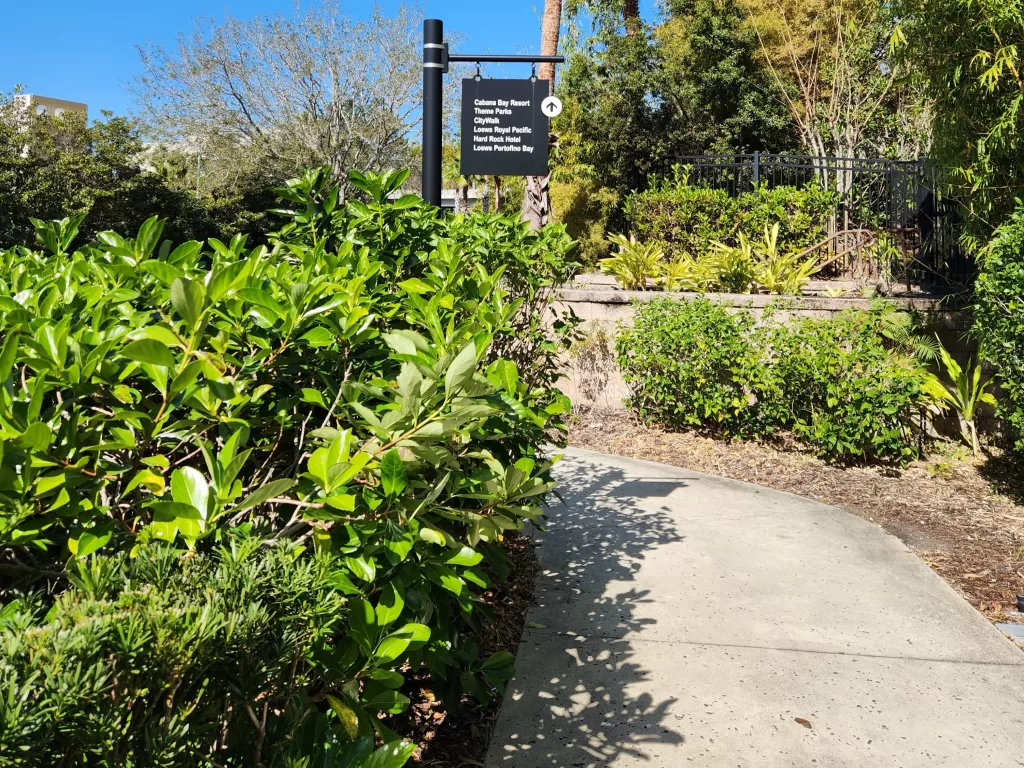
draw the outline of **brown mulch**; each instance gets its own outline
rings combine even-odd
[[[582,448],[659,462],[754,483],[816,499],[846,509],[877,524],[898,537],[985,616],[994,621],[1024,623],[1024,615],[1017,612],[1016,595],[1024,592],[1024,463],[995,452],[978,465],[972,461],[969,452],[952,443],[935,445],[928,457],[900,470],[888,467],[837,468],[823,463],[788,440],[774,445],[751,441],[724,441],[687,432],[675,433],[638,423],[625,412],[594,412],[582,415],[570,429],[569,444]]]
[[[410,764],[434,768],[460,768],[483,765],[491,734],[501,703],[500,696],[483,705],[468,696],[464,697],[457,712],[449,714],[431,689],[428,675],[418,677],[407,674],[408,683],[404,691],[413,701],[406,713],[387,724],[405,738],[420,745]],[[504,544],[510,567],[509,579],[484,592],[483,599],[493,614],[493,619],[485,622],[482,634],[477,638],[480,658],[485,659],[496,651],[505,650],[515,653],[525,624],[527,610],[532,603],[537,569],[533,538],[525,534],[511,533],[506,535]]]

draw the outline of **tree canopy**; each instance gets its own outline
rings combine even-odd
[[[173,215],[172,227],[176,237],[191,237],[204,232],[203,214],[189,196],[164,184],[157,175],[147,172],[140,161],[144,146],[138,127],[129,120],[106,113],[90,125],[83,114],[68,112],[58,115],[37,115],[9,97],[0,100],[0,244],[30,243],[35,235],[29,218],[58,219],[77,214],[89,214],[80,231],[84,239],[102,230],[136,230],[145,219],[154,215]]]
[[[218,186],[232,183],[240,173],[256,173],[283,180],[313,166],[331,166],[345,193],[350,169],[377,170],[409,166],[420,113],[419,10],[402,4],[391,16],[374,7],[365,19],[347,17],[335,0],[324,0],[288,15],[280,14],[243,19],[227,16],[222,22],[198,21],[194,33],[180,36],[175,50],[157,46],[140,47],[143,70],[131,87],[140,118],[155,137],[204,156],[207,183]]]

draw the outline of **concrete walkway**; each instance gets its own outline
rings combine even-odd
[[[895,538],[850,513],[789,494],[657,464],[572,450],[558,468],[567,505],[554,508],[549,531],[538,536],[542,573],[517,658],[518,674],[507,691],[486,764],[487,768],[615,766],[727,768],[925,768],[995,768],[1024,765],[1024,655]]]

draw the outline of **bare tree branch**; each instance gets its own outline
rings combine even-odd
[[[410,164],[421,119],[420,7],[400,5],[391,16],[374,7],[363,19],[348,18],[335,0],[325,0],[297,8],[292,15],[257,16],[251,19],[197,20],[193,34],[180,36],[175,50],[155,45],[139,49],[143,69],[131,88],[137,114],[157,139],[203,150],[203,171],[212,185],[235,176],[241,167],[258,168],[277,178],[288,178],[311,166],[332,165],[336,178],[344,184],[351,169],[380,171]],[[449,77],[446,84],[453,97],[458,83]]]

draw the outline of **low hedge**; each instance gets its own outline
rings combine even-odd
[[[748,311],[733,312],[702,297],[689,301],[661,300],[637,305],[632,325],[620,326],[615,344],[618,363],[631,394],[629,404],[642,419],[676,428],[694,428],[729,437],[762,437],[788,430],[825,459],[841,462],[877,460],[903,462],[917,455],[919,446],[913,427],[929,397],[922,391],[927,373],[909,357],[891,348],[884,334],[887,310],[848,311],[831,320],[804,319],[790,323],[774,322],[770,313],[757,325]]]
[[[690,185],[684,181],[662,181],[627,198],[624,209],[631,230],[641,242],[661,242],[670,261],[684,253],[697,258],[709,252],[716,241],[737,247],[741,232],[756,240],[776,223],[780,225],[778,245],[781,252],[799,251],[818,243],[827,236],[828,221],[835,211],[837,200],[835,193],[824,190],[814,182],[802,187],[778,186],[732,196],[725,190]]]

